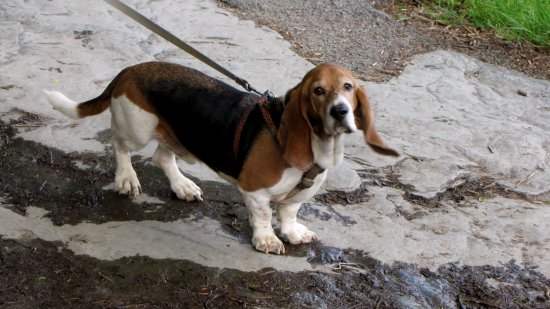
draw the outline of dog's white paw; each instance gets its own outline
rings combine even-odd
[[[311,231],[305,226],[299,223],[295,222],[287,225],[281,225],[281,235],[288,240],[288,242],[292,244],[309,243],[313,241],[318,241],[319,237],[315,233]]]
[[[202,197],[203,193],[201,189],[192,181],[182,176],[182,177],[171,183],[171,187],[172,191],[176,194],[178,198],[183,200],[190,201],[196,200],[199,201],[203,201]]]
[[[252,243],[256,250],[263,252],[267,254],[271,252],[278,254],[285,254],[285,248],[281,240],[272,232],[258,232],[260,233],[254,232],[253,234]]]
[[[141,192],[141,187],[137,175],[133,169],[123,169],[116,172],[115,179],[115,191],[121,194],[125,194],[134,197],[138,196]]]

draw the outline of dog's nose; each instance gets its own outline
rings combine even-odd
[[[337,120],[343,120],[349,111],[348,107],[344,104],[336,104],[338,105],[334,105],[330,110],[330,115],[336,119]]]

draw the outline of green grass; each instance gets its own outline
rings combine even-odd
[[[550,0],[426,0],[422,3],[427,7],[432,18],[442,23],[455,25],[462,24],[466,21],[470,22],[475,26],[482,29],[494,29],[497,34],[508,40],[515,41],[529,41],[536,45],[548,48],[550,47]]]

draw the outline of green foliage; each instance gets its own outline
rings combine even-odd
[[[433,19],[445,24],[457,25],[469,21],[475,26],[482,29],[493,29],[500,35],[506,39],[513,41],[519,41],[526,40],[543,47],[550,48],[550,0],[426,0],[424,3]]]

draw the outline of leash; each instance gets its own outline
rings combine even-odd
[[[275,97],[272,92],[268,90],[262,93],[252,87],[248,81],[237,76],[180,39],[159,25],[155,23],[124,3],[118,0],[104,0],[108,3],[126,15],[145,27],[176,46],[234,81],[248,91],[253,92],[261,96],[256,104],[252,104],[245,112],[238,125],[233,146],[234,153],[236,159],[239,151],[240,136],[249,114],[254,106],[258,105],[269,130],[274,137],[276,137],[276,128],[266,106],[267,101]],[[304,173],[300,182],[287,196],[288,198],[294,196],[303,190],[313,186],[315,176],[325,171],[319,165],[315,164],[312,168]]]
[[[234,81],[248,91],[261,95],[267,95],[273,97],[274,96],[269,90],[263,93],[260,92],[251,86],[249,82],[237,76],[197,50],[154,22],[144,16],[129,6],[118,0],[104,0],[108,3],[126,15],[145,27],[191,55]]]

